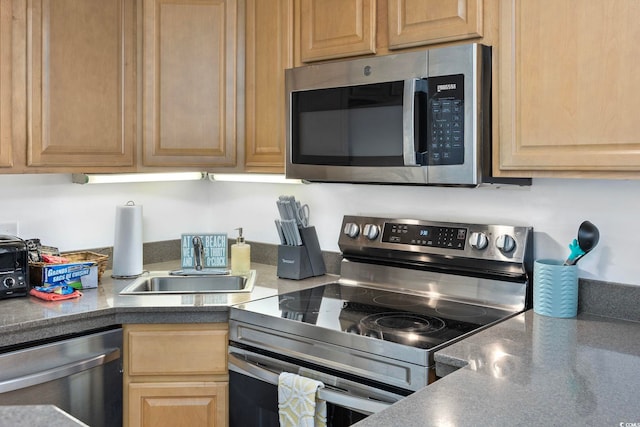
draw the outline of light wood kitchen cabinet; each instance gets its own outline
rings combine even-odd
[[[285,87],[284,70],[291,67],[293,63],[293,0],[246,0],[246,24],[245,111],[245,170],[252,172],[269,172],[280,173],[284,172],[285,145]]]
[[[22,135],[23,129],[15,128],[17,140],[26,139],[26,166],[54,170],[58,167],[134,167],[136,102],[135,61],[136,28],[135,1],[113,0],[90,1],[82,0],[30,0],[13,2],[16,17],[25,17],[26,33],[26,112],[26,135]],[[15,59],[19,65],[21,58],[17,55]]]
[[[2,17],[0,31],[0,124],[0,172],[19,173],[58,172],[105,172],[187,170],[236,167],[237,127],[243,125],[238,99],[242,77],[242,28],[238,24],[242,9],[236,0],[2,0]]]
[[[217,166],[234,166],[236,162],[237,121],[240,121],[237,107],[238,75],[238,57],[239,53],[238,26],[239,15],[236,0],[144,0],[143,7],[143,148],[143,165],[211,168]]]
[[[11,87],[12,63],[11,59],[12,45],[12,15],[11,0],[0,0],[0,168],[12,166],[13,162],[12,129],[12,92]]]
[[[297,0],[298,11],[296,32],[299,42],[300,60],[306,62],[376,53],[376,0]]]
[[[501,176],[637,177],[640,170],[640,97],[634,95],[636,88],[640,87],[640,75],[637,71],[637,62],[640,57],[640,3],[635,0],[614,0],[605,2],[573,0],[501,0],[499,20],[499,134],[500,142],[499,159],[495,159]]]
[[[385,54],[395,49],[414,47],[465,39],[483,37],[483,0],[297,0],[298,8],[296,34],[297,34],[300,63],[371,54]]]
[[[185,425],[192,427],[228,426],[228,379],[227,358],[228,324],[140,324],[124,326],[123,360],[124,378],[124,425],[129,427],[144,426],[155,427]]]
[[[482,37],[483,33],[483,0],[388,0],[388,27],[389,49],[395,49]]]

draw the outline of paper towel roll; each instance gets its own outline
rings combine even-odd
[[[142,236],[143,232],[142,217],[142,206],[136,205],[130,200],[125,206],[116,206],[115,234],[113,252],[113,258],[112,277],[117,278],[126,278],[139,276],[143,271],[143,245]]]

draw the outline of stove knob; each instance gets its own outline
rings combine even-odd
[[[508,235],[500,235],[496,240],[496,247],[503,253],[507,253],[511,252],[515,249],[516,245],[514,238]]]
[[[359,235],[360,231],[360,227],[355,223],[346,223],[343,231],[346,235],[352,238],[356,238]]]
[[[370,240],[374,240],[378,237],[379,233],[379,228],[377,225],[373,224],[366,224],[363,230],[363,234]]]
[[[487,235],[481,232],[474,232],[470,235],[469,240],[469,242],[472,248],[479,250],[484,250],[488,245],[488,240]]]

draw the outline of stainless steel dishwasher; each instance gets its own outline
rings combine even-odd
[[[0,405],[53,404],[92,427],[109,426],[122,426],[122,365],[121,360],[122,338],[122,328],[117,328],[28,347],[10,350],[0,354]]]

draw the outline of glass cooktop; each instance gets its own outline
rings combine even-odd
[[[333,283],[308,289],[253,301],[242,305],[237,308],[272,317],[277,317],[333,330],[406,345],[423,349],[429,349],[456,338],[474,330],[511,316],[512,312],[489,307],[467,304],[444,299],[379,289]]]

